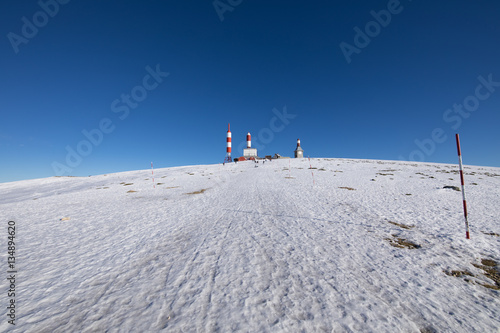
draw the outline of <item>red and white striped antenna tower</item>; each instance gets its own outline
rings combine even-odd
[[[230,124],[228,124],[228,128],[226,142],[226,156],[224,162],[232,162],[231,155],[231,137]]]
[[[251,134],[249,133],[247,133],[247,148],[251,148]]]
[[[459,136],[458,132],[456,135],[456,139],[457,149],[459,161],[460,174],[463,203],[463,207],[465,220],[466,232],[466,239],[470,239],[469,228],[466,199],[465,195],[464,182],[463,170],[461,152]]]

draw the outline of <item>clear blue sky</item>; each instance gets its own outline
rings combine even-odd
[[[227,123],[231,123],[233,138],[233,158],[241,155],[240,145],[250,131],[261,156],[277,153],[291,157],[298,137],[307,156],[323,157],[420,160],[449,163],[457,163],[454,133],[460,132],[464,164],[500,166],[500,2],[494,0],[394,1],[251,1],[247,0],[191,1],[127,1],[29,0],[2,2],[0,14],[1,41],[0,110],[0,182],[53,176],[59,174],[82,176],[149,168],[152,160],[156,168],[182,165],[220,163],[224,160]],[[92,140],[87,139],[83,131],[93,134]]]

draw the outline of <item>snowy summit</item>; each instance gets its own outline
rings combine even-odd
[[[154,184],[149,170],[88,177],[57,177],[0,184],[0,208],[4,221],[15,220],[18,280],[16,286],[16,330],[20,332],[449,332],[496,332],[500,327],[499,271],[500,253],[500,168],[465,166],[465,183],[472,239],[466,240],[458,167],[454,165],[366,160],[330,159],[290,159],[261,163],[248,162],[155,169]],[[12,328],[4,314],[0,327],[2,332]],[[1,290],[8,290],[8,280],[1,279]],[[7,263],[7,252],[3,250],[1,261]]]

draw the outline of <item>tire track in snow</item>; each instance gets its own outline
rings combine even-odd
[[[255,223],[255,215],[246,214],[247,219],[240,224],[241,231],[249,237],[247,238],[257,246],[257,249],[247,244],[246,248],[254,248],[254,253],[253,260],[249,261],[253,263],[253,268],[256,274],[255,283],[258,291],[264,295],[254,296],[259,299],[254,301],[262,307],[266,308],[268,303],[272,303],[273,299],[272,298],[268,300],[268,293],[272,294],[274,292],[273,285],[273,281],[276,276],[288,277],[291,274],[282,267],[276,261],[273,249],[267,249],[257,238],[258,234],[263,234],[262,229],[260,232],[255,229],[255,226],[260,224]],[[264,317],[260,319],[263,322],[267,322],[271,327],[277,324],[283,315],[278,313],[277,309],[271,309],[273,313],[271,313],[272,317],[271,319]],[[254,254],[260,251],[260,257]]]
[[[258,189],[258,184],[254,184],[252,193],[258,198],[249,200],[258,206],[253,207],[253,212],[243,212],[248,220],[243,229],[264,253],[272,269],[268,288],[273,296],[272,302],[277,316],[270,321],[282,329],[305,329],[313,327],[317,330],[332,330],[324,311],[319,310],[329,302],[326,296],[325,290],[330,289],[334,292],[335,288],[324,276],[324,274],[314,262],[315,257],[311,260],[301,244],[305,234],[311,243],[315,241],[301,228],[289,230],[291,225],[284,226],[280,224],[294,219],[293,215],[298,209],[275,215],[265,213],[267,204],[277,204],[281,207],[281,198],[277,200],[276,194],[280,191],[270,193],[266,196]],[[314,276],[321,276],[324,280],[307,277],[312,274]],[[308,301],[309,308],[301,304],[304,300]],[[318,321],[316,316],[324,317]],[[273,244],[266,247],[262,244]],[[272,211],[277,211],[275,206]],[[293,228],[298,223],[293,223]],[[297,229],[301,231],[297,234]]]
[[[165,280],[165,288],[174,290],[172,294],[166,293],[164,304],[161,309],[155,325],[157,328],[164,329],[170,326],[175,327],[182,318],[190,316],[196,318],[195,323],[197,331],[206,331],[208,325],[207,318],[212,302],[212,295],[218,270],[218,264],[221,257],[221,252],[232,224],[228,211],[224,210],[214,221],[209,229],[206,231],[201,230],[205,235],[190,257],[186,262],[184,267],[177,275],[174,281]],[[222,197],[219,202],[225,202],[226,198]],[[229,220],[228,224],[220,223],[225,220]],[[222,234],[219,230],[225,230]],[[204,215],[203,219],[208,218]]]
[[[318,273],[335,294],[339,294],[337,285],[342,283],[341,290],[350,290],[350,296],[356,299],[355,303],[347,297],[339,297],[337,307],[341,313],[342,321],[350,323],[350,326],[334,327],[342,330],[352,328],[361,329],[368,328],[366,322],[371,319],[362,313],[352,312],[352,307],[358,308],[357,302],[362,303],[367,301],[363,294],[363,286],[369,284],[367,279],[359,279],[364,276],[362,269],[355,266],[355,262],[360,262],[362,254],[355,250],[355,244],[350,236],[350,232],[352,223],[347,224],[339,222],[335,222],[334,236],[331,235],[332,230],[324,225],[319,226],[316,221],[334,222],[316,217],[318,206],[322,210],[323,216],[332,216],[332,212],[327,212],[323,205],[318,204],[319,200],[312,194],[299,195],[299,198],[283,190],[284,199],[280,201],[284,211],[302,213],[294,219],[301,222],[295,224],[303,236],[315,243],[313,257],[319,256],[320,263],[316,265]],[[336,253],[348,253],[350,260],[341,260],[341,265],[328,258],[323,258]],[[339,273],[329,279],[321,274],[321,265],[327,265]],[[347,207],[350,215],[357,211],[348,204],[337,206],[340,207]],[[307,207],[314,207],[314,211],[306,218]],[[380,298],[380,299],[390,309],[390,302]],[[347,248],[339,245],[347,242]],[[367,304],[367,308],[373,305]],[[377,288],[377,292],[382,289]],[[336,218],[341,218],[341,215]]]
[[[342,275],[330,276],[325,276],[325,271],[321,268],[321,264],[328,264],[331,270],[338,270],[337,263],[321,257],[328,254],[328,250],[334,245],[338,252],[343,251],[338,245],[338,239],[325,238],[325,229],[307,221],[319,220],[313,216],[305,217],[298,214],[302,210],[288,194],[278,200],[272,196],[264,197],[257,185],[253,183],[253,190],[247,185],[249,195],[256,194],[259,200],[250,198],[249,202],[258,205],[253,207],[251,211],[236,211],[240,214],[244,214],[247,218],[244,223],[239,223],[244,231],[261,250],[266,259],[257,266],[271,266],[261,271],[263,277],[269,281],[267,288],[279,296],[270,300],[277,314],[275,319],[271,319],[271,323],[285,329],[298,325],[303,328],[308,324],[319,325],[323,329],[329,330],[332,324],[321,307],[328,306],[340,318],[346,317],[349,309],[341,305],[348,302],[345,298],[339,299],[339,289],[338,284],[352,285],[351,289],[359,288],[350,281],[357,281],[352,273],[353,267],[344,268]],[[319,316],[323,316],[322,320],[314,320],[314,312],[300,310],[300,300],[309,297],[308,293],[303,292],[299,298],[296,294],[303,290],[310,290],[310,294],[314,295],[320,305],[318,309]],[[265,213],[265,204],[277,204],[287,214],[279,212],[273,215]],[[313,253],[307,253],[301,245],[304,236],[309,242],[315,244]],[[300,266],[302,275],[292,274],[290,269],[291,265]],[[304,280],[304,268],[317,279]],[[272,247],[264,247],[264,243],[276,245]],[[353,322],[366,320],[361,317]],[[311,228],[316,231],[311,235]],[[341,231],[345,235],[345,227]],[[332,295],[336,302],[331,301]],[[274,205],[272,211],[277,211]],[[304,222],[309,226],[305,228]],[[261,235],[258,239],[255,235]]]
[[[233,221],[231,221],[227,227],[224,235],[221,241],[220,240],[220,245],[217,249],[216,258],[210,273],[209,285],[206,292],[207,295],[205,296],[206,300],[201,304],[203,305],[201,318],[202,322],[198,322],[198,326],[199,330],[203,327],[205,332],[212,332],[216,330],[215,323],[208,320],[209,314],[212,307],[212,296],[216,278],[219,268],[219,263],[221,256],[222,249],[227,238],[228,233],[231,228]]]
[[[196,260],[200,254],[202,248],[205,244],[210,236],[212,236],[212,231],[217,223],[223,218],[226,213],[222,213],[218,218],[216,218],[210,229],[200,243],[193,252],[190,258],[186,262],[184,267],[173,282],[169,282],[169,277],[166,278],[165,283],[165,289],[174,289],[174,295],[169,296],[167,291],[165,304],[160,311],[160,315],[158,317],[156,326],[161,329],[167,328],[171,323],[174,324],[177,314],[175,310],[176,304],[179,300],[185,285],[189,282],[191,276],[196,264]],[[170,298],[170,301],[167,300]]]
[[[210,332],[221,331],[234,331],[244,326],[245,316],[234,318],[231,328],[226,327],[222,328],[218,322],[221,313],[248,312],[241,308],[241,304],[249,302],[248,295],[240,294],[242,282],[251,285],[254,280],[248,277],[254,267],[254,262],[251,254],[253,249],[246,240],[242,232],[247,221],[241,218],[240,212],[242,207],[248,199],[244,192],[236,192],[240,195],[234,198],[234,193],[226,192],[229,194],[225,201],[226,205],[231,208],[223,209],[229,214],[225,216],[231,221],[225,229],[224,236],[220,243],[212,271],[209,288],[210,292],[208,300],[202,312],[204,318],[206,318],[204,325],[197,325],[198,331]],[[247,176],[243,174],[239,174],[233,178],[233,182],[239,185],[245,182]],[[211,296],[215,286],[218,288],[215,299]],[[231,232],[231,236],[227,235]]]
[[[218,288],[215,301],[216,305],[211,301],[215,300],[210,296],[210,303],[202,302],[207,305],[206,311],[201,311],[206,318],[204,325],[200,321],[197,325],[198,331],[232,331],[240,329],[246,324],[253,325],[258,322],[263,331],[269,331],[269,326],[276,325],[286,313],[280,308],[280,304],[273,299],[273,281],[287,280],[290,275],[290,269],[284,265],[280,265],[272,257],[261,243],[255,238],[256,232],[248,232],[258,221],[253,214],[246,214],[241,210],[242,204],[248,200],[247,195],[242,194],[233,200],[240,203],[236,209],[228,208],[227,218],[237,223],[231,222],[225,232],[224,240],[220,242],[221,246],[217,255],[212,272],[211,286],[206,290],[213,290],[214,284]],[[220,328],[217,322],[217,317],[222,313],[240,313],[240,317],[234,318],[231,328],[226,327]],[[277,313],[266,327],[265,323],[269,321],[269,308]],[[223,264],[222,271],[219,272],[219,264]],[[241,284],[246,284],[247,288],[241,288]],[[244,179],[240,179],[242,184],[246,183]],[[282,263],[287,261],[280,257]],[[285,295],[290,291],[284,290]],[[231,242],[231,238],[238,240]],[[229,232],[232,236],[228,237]],[[224,253],[220,252],[222,248]]]

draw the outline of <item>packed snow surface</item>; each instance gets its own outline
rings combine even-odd
[[[0,208],[4,233],[2,240],[1,263],[7,272],[7,221],[16,222],[16,255],[18,274],[16,290],[16,330],[20,332],[316,332],[498,332],[500,325],[500,303],[495,263],[500,262],[500,168],[465,166],[465,177],[471,239],[466,239],[458,168],[454,165],[343,159],[285,159],[257,164],[249,162],[156,169],[154,184],[149,170],[79,178],[59,177],[0,184]],[[0,323],[0,332],[12,329],[5,315],[7,280],[1,279],[4,314]]]

